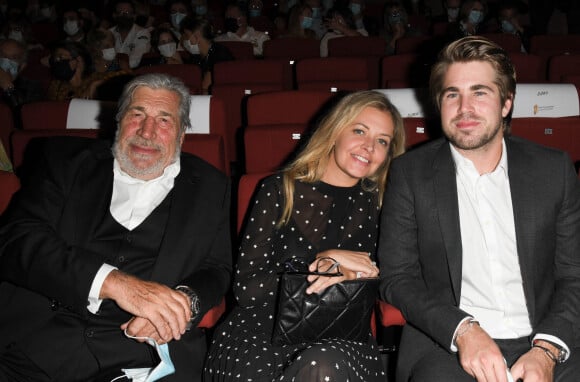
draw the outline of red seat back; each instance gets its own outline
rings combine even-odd
[[[18,190],[20,186],[20,182],[18,177],[14,173],[5,171],[0,171],[0,215],[4,212],[9,203],[11,199],[13,194]]]
[[[324,58],[313,58],[300,60],[296,65],[296,82],[298,90],[344,91],[362,90],[377,87],[372,82],[369,72],[367,59],[363,57],[326,57]]]

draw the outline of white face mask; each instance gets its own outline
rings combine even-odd
[[[52,9],[49,7],[44,7],[40,9],[40,14],[45,18],[50,18],[52,15]]]
[[[180,25],[180,23],[186,16],[186,14],[178,12],[171,14],[171,22],[174,28],[179,29]]]
[[[19,66],[18,62],[15,61],[7,58],[0,58],[0,69],[1,69],[10,74],[13,80],[17,77]]]
[[[108,48],[106,49],[102,49],[102,56],[104,60],[108,61],[112,61],[116,56],[116,52],[115,48]]]
[[[78,22],[75,20],[68,20],[64,23],[63,30],[70,36],[72,36],[78,33],[79,29]]]
[[[194,55],[200,54],[199,45],[197,44],[192,44],[190,40],[185,40],[183,43],[184,48],[191,54]]]
[[[171,57],[176,53],[177,47],[175,42],[170,42],[158,46],[158,49],[161,54],[162,55],[167,58]]]
[[[23,35],[21,31],[15,31],[13,30],[9,32],[8,38],[11,39],[21,42],[24,40]]]
[[[135,337],[128,335],[125,330],[125,335],[130,338],[137,339],[146,339],[147,343],[156,349],[161,362],[154,368],[142,368],[122,369],[126,377],[134,382],[154,382],[168,375],[175,373],[175,368],[170,357],[169,349],[167,344],[159,345],[151,338]]]

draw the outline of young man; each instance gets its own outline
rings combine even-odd
[[[176,371],[163,381],[201,381],[201,369],[206,350],[205,331],[196,327],[206,311],[219,303],[229,286],[231,271],[231,249],[229,231],[229,182],[223,174],[198,158],[179,152],[185,131],[189,124],[189,90],[179,81],[160,73],[135,78],[127,85],[121,97],[117,117],[119,126],[114,145],[98,140],[56,139],[49,142],[41,154],[41,159],[6,213],[0,226],[0,381],[109,381],[118,376],[131,374],[127,369],[153,369],[157,374],[168,366],[163,350],[168,352]],[[158,350],[143,341],[147,337],[166,348]]]
[[[509,120],[515,96],[515,72],[506,52],[488,40],[474,36],[457,40],[444,49],[432,71],[430,85],[434,100],[439,107],[443,131],[446,137],[409,152],[392,164],[383,207],[379,252],[382,278],[381,296],[401,310],[408,321],[402,332],[397,373],[397,381],[507,381],[509,371],[514,381],[574,381],[580,374],[579,311],[580,299],[580,186],[570,158],[564,153],[509,136]]]

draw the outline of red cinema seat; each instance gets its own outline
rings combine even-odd
[[[18,190],[20,186],[20,182],[18,177],[14,173],[5,171],[0,171],[0,185],[1,183],[0,192],[0,215],[4,212],[9,203],[11,199],[13,194]]]
[[[237,41],[215,41],[218,43],[226,47],[231,53],[235,60],[253,60],[254,58],[253,46],[251,42]]]
[[[320,58],[301,59],[296,65],[296,81],[298,90],[317,90],[333,92],[340,91],[349,91],[369,89],[376,87],[369,72],[367,59],[364,57],[330,57]]]
[[[291,77],[289,73],[290,67],[284,60],[247,60],[245,61],[230,61],[217,63],[214,68],[212,94],[223,100],[225,108],[226,118],[225,146],[227,159],[234,162],[238,160],[238,146],[239,140],[237,134],[238,128],[242,126],[242,111],[244,107],[244,99],[249,95],[265,92],[286,90],[290,88],[289,81]]]
[[[326,102],[331,98],[332,94],[328,92],[303,90],[288,91],[264,93],[250,96],[247,101],[247,125],[244,129],[244,149],[245,169],[247,173],[271,172],[279,169],[285,161],[296,149],[304,134],[308,130],[317,114]]]
[[[295,61],[306,58],[320,57],[319,41],[315,39],[295,38],[288,37],[290,38],[277,38],[265,41],[263,45],[263,55],[264,59],[283,59],[289,61]]]

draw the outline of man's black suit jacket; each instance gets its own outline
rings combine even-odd
[[[21,191],[17,193],[0,226],[0,352],[13,342],[34,362],[49,375],[55,374],[69,355],[80,347],[93,328],[88,327],[87,295],[96,273],[103,263],[104,254],[88,251],[83,244],[91,239],[96,225],[109,210],[113,176],[113,159],[109,142],[74,138],[53,138],[45,145],[31,174],[24,179]],[[151,280],[173,287],[182,284],[189,286],[200,295],[201,310],[200,319],[207,310],[219,303],[229,286],[231,275],[231,246],[229,214],[230,186],[226,176],[197,157],[181,153],[181,172],[175,180],[168,220],[158,256],[151,274]],[[195,380],[194,374],[199,373],[205,352],[205,339],[202,330],[195,327],[180,340],[170,342],[169,349],[177,370],[173,381]],[[131,354],[132,346],[149,346],[124,338],[117,322],[112,318],[110,330],[118,334],[116,343],[100,343],[96,335],[91,338],[91,346],[107,349],[112,361],[121,354]]]
[[[393,161],[390,171],[382,212],[379,251],[381,274],[381,297],[399,308],[409,323],[404,329],[401,341],[397,375],[405,380],[413,365],[423,353],[437,345],[449,350],[454,332],[459,322],[469,314],[459,309],[462,269],[462,252],[455,168],[448,141],[443,138],[409,152]],[[580,186],[571,161],[565,153],[537,145],[515,137],[507,137],[506,141],[508,161],[508,172],[513,207],[518,255],[525,297],[534,334],[539,332],[557,336],[572,348],[580,345],[577,341],[580,312]]]

